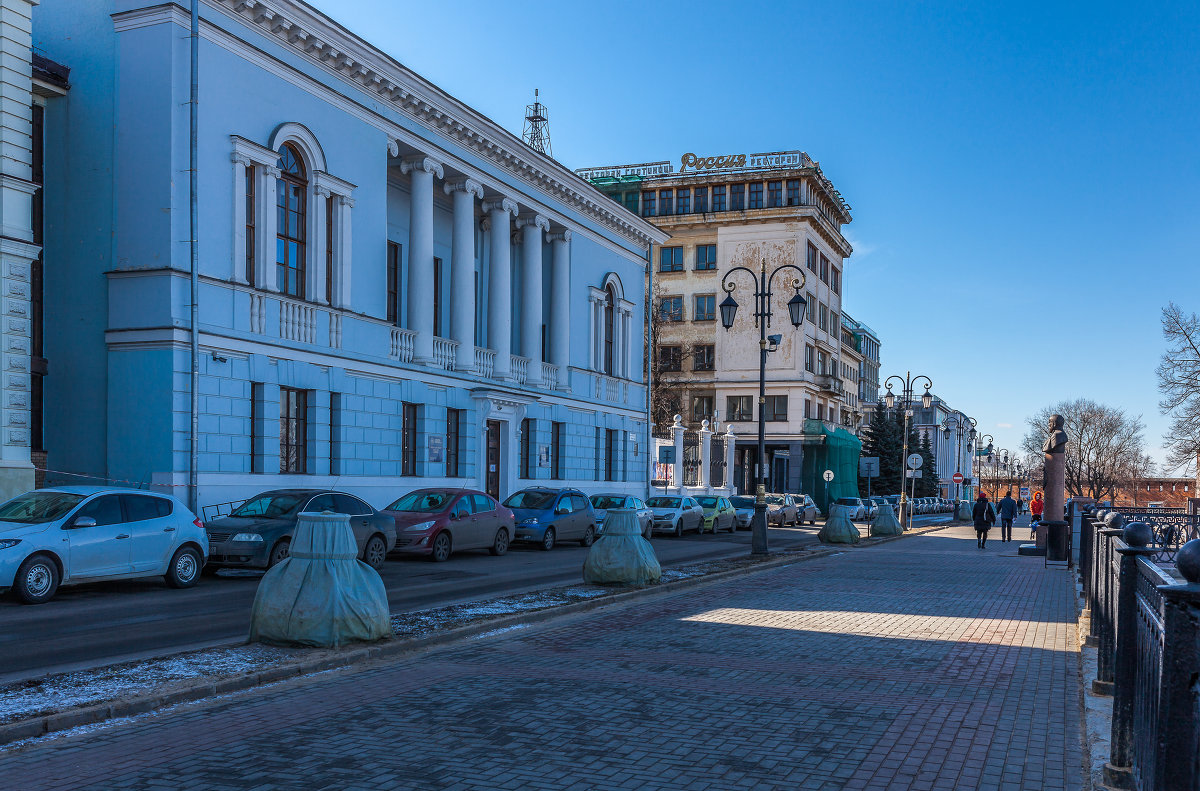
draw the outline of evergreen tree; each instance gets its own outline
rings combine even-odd
[[[922,434],[917,452],[922,456],[923,460],[923,476],[917,482],[917,496],[930,497],[939,496],[939,480],[936,467],[936,459],[932,449],[928,434]]]
[[[884,410],[876,409],[873,413],[871,422],[863,432],[863,456],[878,457],[880,461],[880,476],[872,481],[870,486],[872,493],[885,494],[899,494],[902,477],[902,427],[895,419],[889,418]],[[859,482],[859,491],[865,493],[867,489],[867,480],[863,477]]]

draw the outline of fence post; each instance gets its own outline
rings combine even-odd
[[[700,431],[700,471],[699,484],[707,495],[712,493],[710,464],[711,456],[711,441],[712,433],[708,419],[703,419]]]
[[[1114,665],[1110,760],[1103,767],[1104,784],[1116,789],[1131,789],[1135,787],[1132,769],[1132,751],[1134,700],[1137,688],[1137,595],[1138,557],[1153,557],[1158,551],[1149,545],[1153,539],[1152,531],[1144,522],[1132,522],[1123,529],[1123,538],[1127,546],[1115,549],[1120,556],[1120,578],[1115,627],[1116,635]]]
[[[725,439],[726,468],[725,477],[725,485],[729,490],[731,494],[737,494],[737,488],[733,478],[735,469],[736,457],[736,437],[730,424],[727,428]]]
[[[1091,597],[1090,599],[1092,559],[1091,555],[1093,544],[1093,536],[1094,526],[1092,520],[1094,508],[1090,505],[1084,507],[1081,517],[1080,528],[1080,548],[1079,573],[1083,588],[1083,596],[1085,604],[1085,614],[1090,618]]]
[[[1100,587],[1102,582],[1101,571],[1101,553],[1103,549],[1103,538],[1099,532],[1104,526],[1104,521],[1108,513],[1106,510],[1098,510],[1092,522],[1091,539],[1091,547],[1089,565],[1088,604],[1090,629],[1085,641],[1089,645],[1095,647],[1099,646],[1100,624]]]
[[[1159,697],[1158,739],[1154,788],[1193,791],[1200,788],[1200,751],[1197,746],[1200,735],[1200,612],[1200,539],[1194,539],[1187,542],[1176,555],[1176,567],[1188,582],[1184,585],[1158,586],[1164,597],[1164,637],[1162,663],[1162,681]]]
[[[1099,643],[1097,658],[1097,677],[1093,682],[1093,692],[1100,695],[1111,696],[1113,691],[1115,640],[1116,622],[1115,624],[1116,598],[1119,581],[1113,567],[1115,554],[1114,545],[1116,537],[1122,535],[1122,530],[1115,527],[1107,527],[1100,530],[1102,549],[1098,558],[1100,581],[1099,619],[1093,614],[1093,625],[1099,620]],[[1119,518],[1115,520],[1108,520],[1108,525],[1123,522]]]
[[[680,496],[684,494],[684,434],[685,430],[681,422],[681,415],[676,414],[671,428],[675,453],[675,458],[673,466],[673,485],[678,488]]]

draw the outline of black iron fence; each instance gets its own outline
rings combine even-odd
[[[1113,695],[1111,757],[1105,768],[1106,784],[1121,788],[1200,791],[1200,685],[1195,680],[1200,677],[1200,550],[1196,520],[1181,520],[1153,508],[1151,512],[1085,511],[1081,521],[1081,574],[1091,618],[1091,639],[1098,647],[1096,693]]]
[[[726,439],[724,435],[714,433],[711,437],[710,454],[710,486],[715,487],[721,487],[725,486],[726,470]]]
[[[701,453],[701,437],[699,431],[689,430],[684,431],[683,440],[683,486],[700,486]]]

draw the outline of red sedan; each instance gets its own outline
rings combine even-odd
[[[483,492],[469,489],[431,488],[416,490],[404,495],[382,511],[395,519],[397,535],[395,552],[427,555],[431,561],[440,562],[447,560],[453,552],[474,549],[488,549],[492,555],[504,555],[515,533],[513,512]]]

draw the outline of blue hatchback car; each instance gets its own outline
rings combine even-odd
[[[534,487],[517,491],[502,504],[513,511],[515,523],[515,541],[536,542],[542,550],[551,550],[558,540],[578,540],[582,546],[587,547],[593,543],[598,533],[597,526],[598,521],[588,498],[578,489]]]

